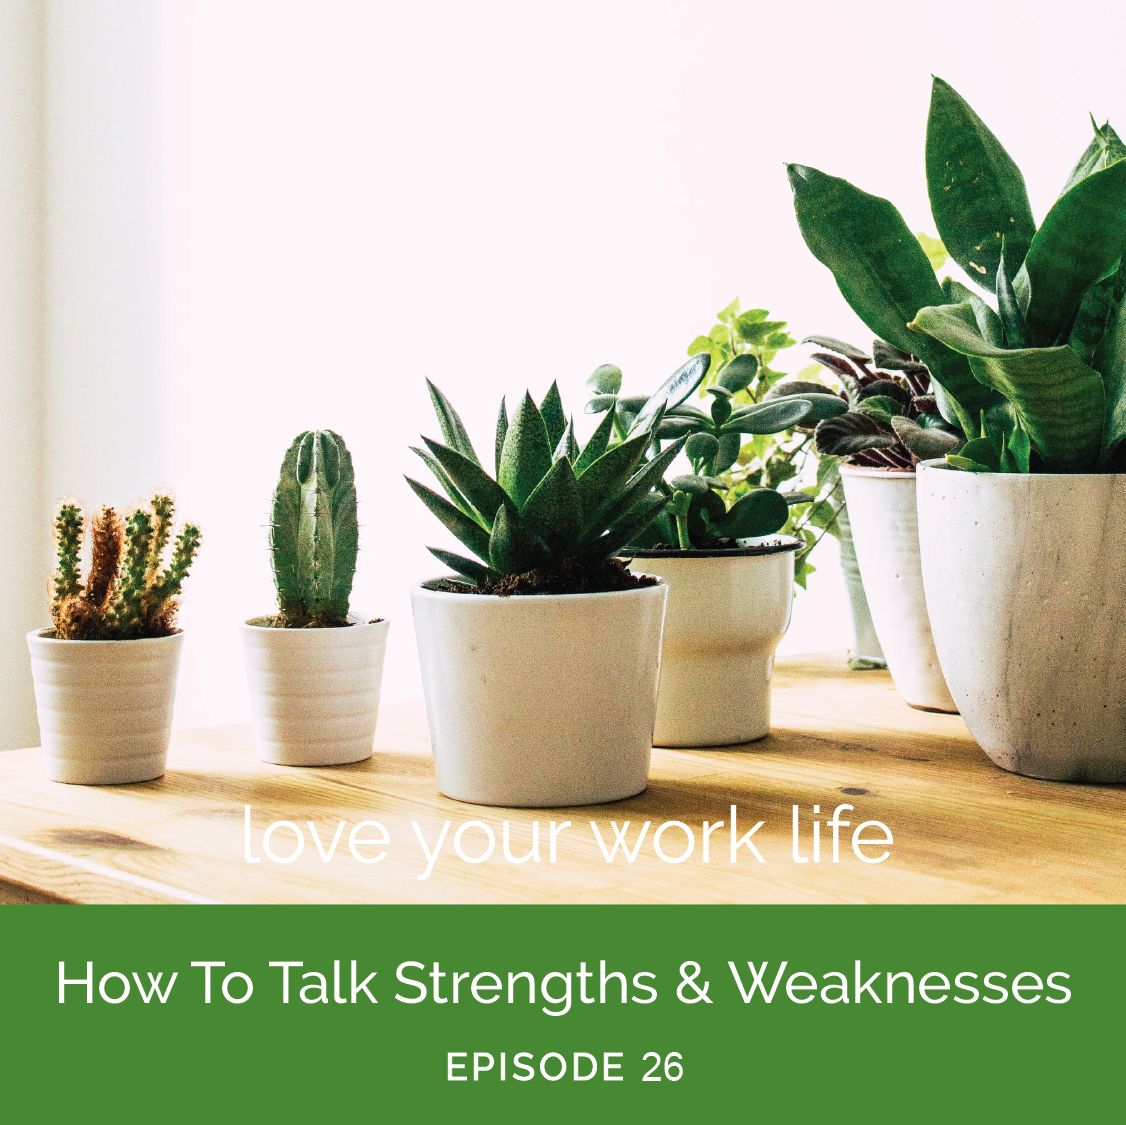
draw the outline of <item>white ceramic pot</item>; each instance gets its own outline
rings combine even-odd
[[[365,760],[372,755],[389,621],[369,622],[357,615],[349,627],[310,629],[272,628],[249,621],[240,627],[258,755],[263,761],[287,766],[332,766]]]
[[[94,641],[57,640],[50,628],[27,634],[44,759],[48,779],[65,783],[95,785],[130,783],[155,779],[165,772],[183,633],[154,639]]]
[[[954,712],[958,709],[944,679],[931,632],[919,558],[915,473],[841,465],[841,473],[857,559],[876,633],[896,688],[910,706],[927,711]]]
[[[996,764],[1013,772],[1049,780],[1126,783],[1126,631],[1122,623],[1126,598],[1126,475],[980,474],[950,470],[940,461],[924,463],[919,472],[918,495],[923,574],[937,649],[955,700],[974,738]]]
[[[437,779],[441,793],[465,802],[510,807],[552,807],[601,803],[631,797],[647,788],[667,589],[660,585],[606,593],[504,597],[431,591],[420,585],[412,589],[412,605]]]
[[[781,537],[778,548],[757,547],[718,551],[637,551],[630,568],[666,578],[669,590],[654,740],[655,746],[691,748],[738,744],[765,737],[770,726],[770,684],[775,650],[789,625],[793,600],[794,553],[801,543],[789,537]]]

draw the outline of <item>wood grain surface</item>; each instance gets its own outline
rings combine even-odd
[[[45,780],[38,749],[0,753],[0,903],[362,903],[444,902],[457,903],[881,903],[1126,903],[1126,787],[1066,785],[1020,778],[994,767],[972,741],[959,717],[910,710],[882,672],[848,673],[840,653],[780,661],[774,679],[774,731],[760,742],[720,750],[654,751],[650,787],[639,797],[609,805],[563,810],[508,810],[458,804],[436,790],[422,705],[387,705],[381,712],[374,756],[365,764],[321,769],[285,768],[258,762],[249,726],[235,725],[175,732],[166,776],[154,782],[114,787],[66,786]],[[890,858],[879,864],[862,864],[852,852],[849,829],[842,830],[839,863],[831,863],[831,838],[824,823],[841,802],[854,806],[842,819],[885,822],[895,836]],[[278,865],[262,855],[262,832],[280,819],[298,824],[307,842],[297,861]],[[653,850],[653,834],[665,821],[680,821],[693,831],[696,848],[683,863],[664,863]],[[361,864],[348,852],[347,835],[359,821],[377,821],[390,836],[380,863]],[[471,820],[491,827],[497,848],[485,862],[466,863],[452,849],[456,831]],[[615,821],[633,846],[643,822],[652,822],[634,861],[605,861],[590,822],[610,845]],[[821,863],[793,862],[792,807],[801,806],[803,855],[810,857],[812,806],[820,807]],[[760,864],[746,847],[730,862],[730,807],[737,806],[739,836],[763,820],[753,839],[766,862]],[[534,821],[540,825],[540,862],[510,863],[502,853],[502,824],[508,822],[512,855],[528,851]],[[445,821],[451,823],[430,876],[413,823],[432,849]],[[471,824],[461,836],[462,851],[474,858],[487,844],[484,830]],[[347,824],[327,864],[310,839],[310,820],[326,849],[342,819]],[[660,846],[675,858],[687,843],[683,829],[669,827]],[[244,860],[244,810],[250,805],[255,865]],[[278,829],[272,842],[277,855],[288,855],[296,840],[290,829]],[[549,824],[566,821],[554,864],[548,860]],[[703,821],[726,823],[711,835],[709,861],[703,859]]]

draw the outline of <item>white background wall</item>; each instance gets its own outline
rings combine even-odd
[[[49,243],[58,276],[69,280],[54,299],[56,380],[123,397],[147,418],[144,434],[111,428],[99,450],[81,413],[58,411],[44,480],[87,499],[123,502],[160,483],[177,489],[181,512],[204,525],[205,547],[188,587],[183,619],[191,638],[177,721],[190,725],[242,718],[245,706],[235,624],[272,603],[264,529],[273,479],[285,444],[303,427],[335,427],[355,456],[364,540],[354,604],[394,620],[385,698],[419,695],[406,588],[437,569],[423,548],[447,537],[402,483],[419,432],[436,433],[422,379],[428,374],[449,393],[487,450],[499,394],[542,393],[555,377],[571,410],[582,407],[582,380],[599,362],[619,363],[633,391],[647,390],[681,362],[686,345],[734,295],[790,321],[795,336],[822,331],[865,343],[868,337],[798,236],[782,163],[805,161],[895,200],[913,229],[929,229],[922,158],[930,73],[942,75],[970,100],[1025,170],[1035,211],[1042,216],[1089,137],[1088,110],[1126,127],[1125,30],[1120,4],[946,3],[939,9],[881,2],[756,5],[732,0],[381,3],[374,0],[47,0],[59,24],[55,40],[103,67],[77,84],[56,69],[56,110],[74,123],[47,147],[70,194]],[[830,543],[808,593],[798,597],[789,649],[844,647],[847,615]],[[115,272],[123,237],[96,234],[109,221],[133,238],[129,270]],[[115,143],[129,156],[115,170],[102,158]],[[797,371],[807,354],[794,348],[782,365]],[[14,625],[4,643],[20,648]]]

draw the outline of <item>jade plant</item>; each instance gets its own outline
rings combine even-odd
[[[845,458],[854,465],[910,471],[918,461],[954,454],[964,443],[964,438],[941,416],[932,393],[929,369],[916,356],[910,355],[879,339],[873,342],[871,357],[849,343],[823,336],[813,336],[806,339],[827,350],[812,353],[811,357],[838,376],[844,387],[849,410],[819,423],[815,432],[817,451],[822,455]],[[794,381],[777,385],[774,393],[801,394],[813,390],[818,384]]]
[[[941,239],[952,257],[993,302],[948,277],[940,285],[926,255],[891,202],[863,192],[846,181],[798,164],[788,166],[799,224],[808,247],[832,272],[849,305],[876,334],[929,367],[940,413],[962,430],[967,444],[946,458],[953,467],[973,471],[1082,473],[1124,470],[1126,426],[1126,266],[1126,147],[1108,124],[1094,127],[1094,135],[1041,224],[1034,221],[1021,172],[993,133],[947,82],[934,79],[926,140],[926,175],[932,213]]]
[[[348,626],[349,601],[355,572],[358,547],[357,500],[351,456],[341,438],[330,430],[303,431],[285,452],[273,500],[269,540],[279,613],[269,624],[286,628],[328,628]]]
[[[201,533],[195,525],[183,525],[169,551],[174,519],[174,503],[171,496],[156,494],[147,505],[135,508],[123,518],[113,507],[103,506],[96,516],[87,518],[78,503],[63,501],[53,523],[56,545],[56,569],[53,577],[51,612],[57,640],[127,640],[166,637],[176,632],[176,616],[181,588],[200,545]],[[91,543],[91,561],[86,580],[82,582],[81,555],[88,530]]]
[[[653,490],[685,442],[682,437],[649,461],[644,460],[667,411],[693,377],[698,361],[692,361],[666,382],[662,399],[653,398],[622,419],[612,407],[585,445],[579,446],[554,382],[539,406],[526,392],[510,421],[502,398],[496,427],[494,476],[485,471],[455,408],[433,383],[427,382],[444,441],[423,438],[424,448],[413,448],[436,478],[446,497],[408,477],[410,487],[442,524],[466,546],[475,559],[435,547],[428,548],[434,556],[475,587],[489,589],[513,576],[580,569],[596,571],[645,529],[667,502],[664,494]],[[611,445],[617,427],[623,439]]]

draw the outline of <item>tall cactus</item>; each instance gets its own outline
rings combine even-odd
[[[332,627],[346,625],[358,547],[357,501],[351,457],[342,439],[335,432],[318,430],[301,433],[286,451],[274,497],[270,536],[273,570],[279,605],[279,625],[287,627]]]

